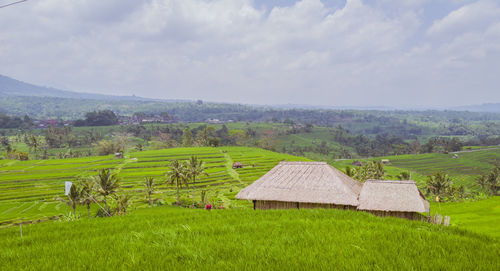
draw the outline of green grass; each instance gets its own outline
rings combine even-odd
[[[196,196],[199,200],[201,190],[205,190],[211,200],[227,207],[242,205],[247,203],[234,200],[235,191],[239,190],[260,177],[282,160],[305,160],[305,158],[282,154],[255,148],[239,147],[223,147],[219,148],[205,147],[201,148],[180,148],[130,153],[126,155],[125,159],[116,159],[112,156],[90,157],[66,159],[19,161],[0,160],[0,225],[10,224],[21,221],[29,221],[68,213],[70,209],[59,202],[55,202],[55,197],[63,197],[64,181],[77,181],[80,177],[92,176],[96,175],[99,169],[108,168],[119,170],[119,176],[122,180],[122,193],[134,195],[134,206],[144,206],[146,202],[141,182],[147,176],[155,177],[160,184],[159,193],[153,195],[153,199],[160,200],[168,204],[174,201],[176,193],[173,186],[167,186],[164,181],[169,162],[173,159],[188,159],[191,155],[195,155],[205,162],[209,176],[203,177],[196,184]],[[191,188],[181,190],[182,198],[186,200],[192,199]],[[243,162],[245,168],[232,170],[232,162]],[[44,203],[42,210],[36,207]]]
[[[500,239],[500,196],[493,197],[483,200],[471,202],[461,202],[439,203],[432,203],[431,208],[431,212],[449,216],[451,217],[451,224],[456,226],[476,232],[486,233]]]
[[[283,210],[257,211],[245,209],[217,210],[208,211],[168,207],[159,207],[137,210],[126,216],[61,223],[57,222],[23,226],[23,240],[17,227],[0,230],[0,270],[114,270],[118,269],[141,270],[308,270],[329,270],[333,269],[354,270],[405,270],[422,269],[445,270],[498,270],[500,266],[500,243],[494,239],[454,228],[392,218],[379,218],[366,213],[340,210]]]

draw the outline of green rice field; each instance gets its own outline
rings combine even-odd
[[[451,225],[455,226],[475,232],[488,234],[488,235],[496,237],[500,240],[500,196],[498,196],[478,201],[468,202],[431,203],[431,212],[449,216],[451,217]]]
[[[328,209],[254,211],[250,209],[203,210],[161,206],[153,208],[142,208],[123,216],[66,222],[44,223],[23,226],[23,236],[21,240],[19,227],[4,228],[0,232],[0,270],[208,270],[423,270],[500,270],[500,243],[496,239],[451,227],[444,227],[422,222],[410,221],[394,218],[381,218],[362,212]]]
[[[0,160],[0,225],[5,225],[23,221],[30,221],[49,218],[68,213],[70,209],[55,198],[63,196],[65,181],[77,181],[81,178],[96,175],[98,170],[108,168],[117,170],[122,181],[122,193],[134,195],[134,207],[144,207],[146,203],[141,182],[147,176],[155,177],[160,184],[160,193],[154,194],[155,198],[170,204],[175,198],[175,192],[174,187],[164,184],[164,175],[168,168],[169,161],[176,159],[186,159],[193,154],[205,162],[209,176],[203,177],[196,183],[197,198],[200,191],[204,190],[221,204],[226,206],[239,203],[231,200],[238,190],[263,175],[280,161],[287,160],[292,161],[306,159],[289,155],[276,153],[256,148],[238,147],[223,147],[219,148],[205,147],[202,148],[180,148],[129,153],[124,159],[116,159],[112,156],[108,156],[66,159],[19,161],[15,160]],[[242,162],[245,167],[235,170],[231,169],[233,162]],[[191,188],[183,189],[182,196],[187,199],[191,196]]]

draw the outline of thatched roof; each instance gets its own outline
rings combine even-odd
[[[363,166],[363,163],[359,161],[354,161],[352,164],[352,165],[357,166]]]
[[[360,192],[358,210],[385,211],[410,212],[429,212],[429,204],[416,185],[414,181],[393,181],[367,180],[364,184]]]
[[[343,173],[324,162],[281,162],[266,174],[249,186],[241,190],[235,197],[239,199],[254,200],[296,202],[317,203],[358,206],[358,196],[361,190],[362,184],[354,180]]]

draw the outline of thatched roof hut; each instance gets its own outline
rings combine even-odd
[[[420,213],[429,213],[429,203],[426,201],[424,196],[413,181],[400,181],[378,180],[367,180],[363,185],[359,198],[359,205],[357,209],[371,212],[380,215],[388,215],[409,218],[413,218]]]
[[[363,163],[361,161],[357,161],[357,160],[353,162],[352,165],[357,166],[363,166]]]
[[[358,205],[358,196],[361,190],[362,184],[354,180],[338,170],[324,162],[281,162],[266,174],[249,186],[241,190],[236,196],[237,199],[254,200],[254,208],[264,209],[275,208],[309,208],[314,207],[337,208],[347,208],[350,206],[354,207]]]
[[[234,164],[233,162],[232,168],[235,169],[242,168],[243,166],[244,165],[240,162],[235,162]]]

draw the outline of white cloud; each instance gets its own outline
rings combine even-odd
[[[0,24],[9,26],[0,35],[0,73],[31,82],[77,90],[126,95],[131,94],[164,98],[186,98],[249,103],[300,103],[340,105],[399,104],[436,104],[481,102],[500,81],[490,73],[498,68],[500,21],[495,15],[499,7],[492,1],[481,1],[461,7],[435,22],[428,30],[423,29],[426,1],[412,0],[398,3],[397,9],[389,14],[385,6],[390,5],[392,0],[380,0],[381,5],[368,5],[370,1],[348,0],[344,6],[332,8],[317,0],[302,0],[285,7],[260,8],[252,0],[158,0],[130,1],[38,0],[0,11]],[[472,85],[481,95],[469,99],[454,92],[470,93]],[[493,99],[500,99],[500,95],[491,93]],[[437,99],[428,99],[427,95],[432,95]]]
[[[487,0],[484,1],[480,1],[460,7],[459,9],[453,11],[443,18],[434,22],[432,26],[428,29],[427,33],[432,36],[454,35],[470,31],[481,30],[483,29],[493,22],[498,21],[500,17],[500,6],[495,2]]]

